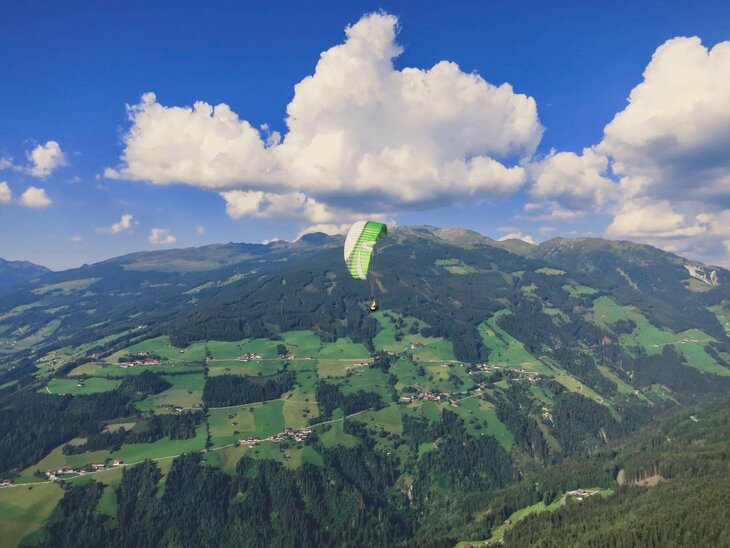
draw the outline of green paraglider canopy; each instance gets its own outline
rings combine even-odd
[[[349,271],[354,278],[360,280],[366,280],[368,274],[375,243],[387,233],[387,227],[384,223],[373,221],[358,221],[350,229],[346,238],[344,249],[344,258]]]

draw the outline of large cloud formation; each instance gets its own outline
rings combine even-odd
[[[629,105],[606,126],[602,143],[596,148],[612,158],[612,170],[620,179],[621,205],[607,231],[609,235],[643,240],[677,252],[702,256],[730,266],[730,238],[727,233],[730,228],[730,42],[722,42],[709,49],[703,46],[698,37],[671,39],[657,49],[644,73],[644,80],[630,92]]]
[[[722,42],[708,50],[697,37],[670,39],[657,49],[643,74],[643,81],[630,92],[627,106],[606,125],[602,141],[579,155],[569,152],[554,153],[530,167],[534,179],[529,193],[558,212],[568,208],[576,214],[600,211],[611,213],[613,217],[605,232],[608,236],[640,240],[679,253],[702,257],[730,266],[730,133],[730,42]]]
[[[258,130],[224,104],[213,106],[201,101],[190,107],[165,107],[150,93],[144,95],[140,103],[128,108],[132,125],[124,140],[125,147],[120,168],[106,170],[107,177],[150,181],[157,184],[184,183],[221,192],[233,217],[264,216],[275,211],[295,211],[294,217],[312,223],[336,226],[366,212],[386,214],[407,208],[419,209],[474,198],[478,199],[511,193],[524,184],[526,173],[518,161],[532,156],[543,132],[533,98],[515,93],[509,84],[492,85],[479,75],[462,71],[455,63],[443,61],[428,69],[407,68],[396,71],[392,61],[403,51],[396,41],[397,17],[383,13],[372,13],[346,29],[346,41],[322,53],[313,74],[295,85],[294,96],[287,108],[286,133],[283,137],[265,126]]]
[[[476,74],[463,72],[455,63],[443,61],[428,69],[410,68],[395,70],[393,62],[402,51],[396,40],[397,18],[387,13],[372,13],[346,29],[344,42],[322,53],[313,74],[297,84],[288,107],[284,136],[264,125],[258,129],[223,104],[213,106],[200,100],[191,107],[163,106],[151,92],[128,109],[131,126],[125,137],[120,166],[106,169],[107,177],[149,181],[156,184],[184,183],[221,193],[230,217],[283,217],[326,232],[340,231],[353,220],[364,215],[388,218],[405,209],[422,209],[513,193],[527,183],[526,219],[564,223],[595,213],[611,216],[606,235],[643,241],[674,251],[730,265],[730,107],[730,41],[706,48],[698,38],[675,38],[658,47],[643,74],[643,81],[631,90],[626,107],[605,126],[602,141],[579,152],[553,151],[544,157],[533,157],[543,132],[534,99],[514,92],[509,83],[495,86]]]

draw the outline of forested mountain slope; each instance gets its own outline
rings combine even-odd
[[[13,485],[0,490],[0,503],[14,509],[8,516],[34,514],[34,521],[0,520],[0,531],[17,543],[136,545],[179,545],[183,538],[195,543],[284,545],[391,544],[452,545],[461,539],[524,538],[521,529],[504,526],[532,512],[538,502],[559,510],[562,495],[578,488],[624,498],[616,483],[620,468],[630,475],[641,451],[619,460],[615,451],[648,425],[683,408],[730,394],[730,304],[727,271],[694,263],[646,246],[596,240],[559,241],[511,251],[502,243],[463,229],[405,226],[379,242],[370,283],[353,280],[343,264],[341,239],[315,234],[295,243],[237,244],[131,255],[60,273],[52,273],[0,295],[0,475]],[[370,289],[376,293],[381,310],[369,313]]]

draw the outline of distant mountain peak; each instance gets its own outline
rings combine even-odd
[[[27,261],[11,261],[0,258],[0,287],[15,285],[29,280],[52,271],[46,267]]]
[[[314,232],[303,235],[294,243],[305,243],[313,245],[321,245],[329,243],[337,240],[341,238],[339,235],[335,236],[329,235],[325,233],[321,232]]]

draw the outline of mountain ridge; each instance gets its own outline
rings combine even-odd
[[[11,261],[0,258],[0,288],[22,283],[52,271],[46,267],[28,261]]]

